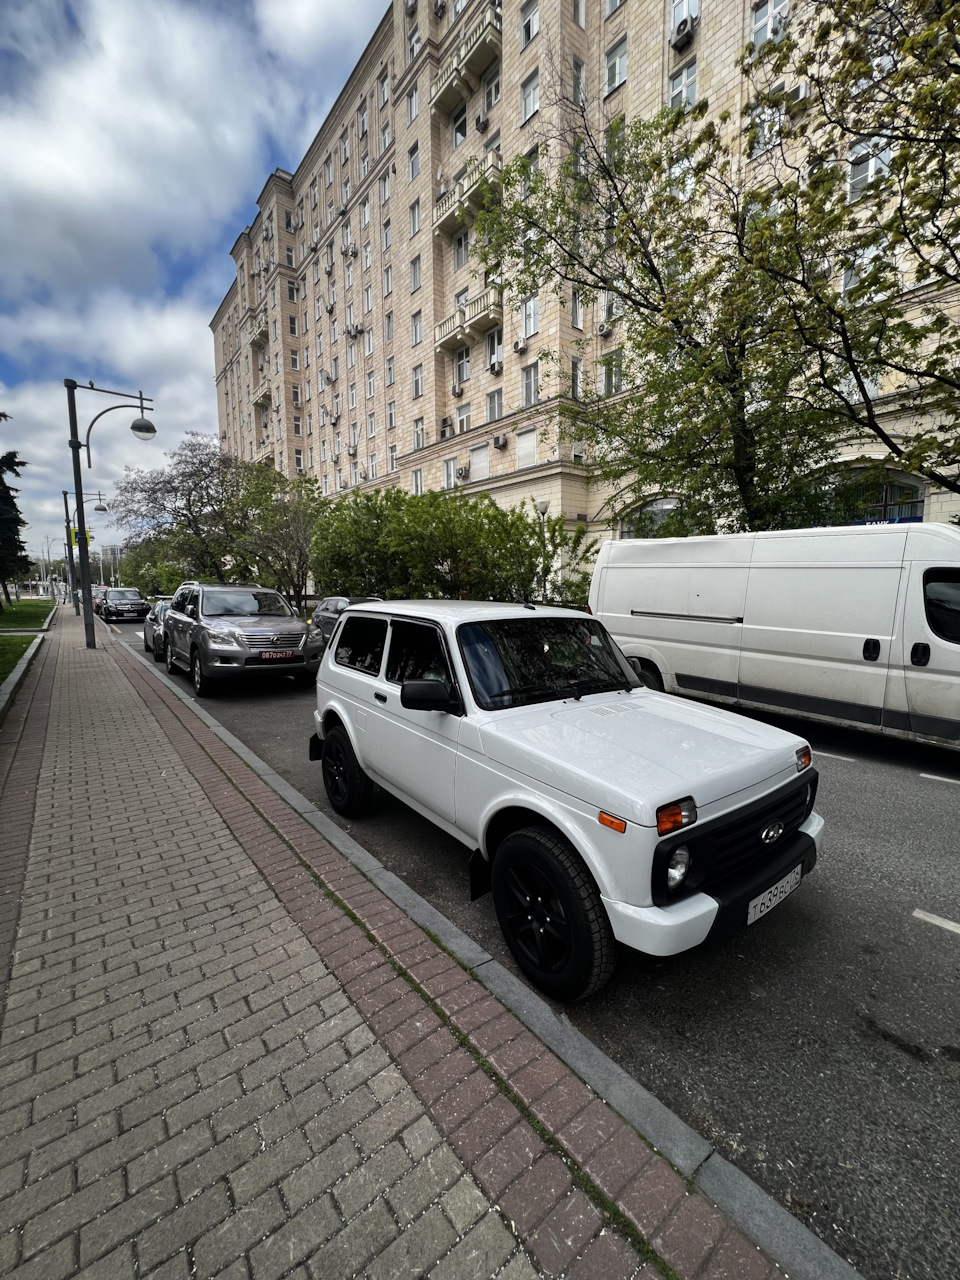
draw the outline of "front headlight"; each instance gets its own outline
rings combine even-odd
[[[667,868],[667,884],[669,890],[676,891],[688,876],[692,863],[691,856],[688,847],[682,844],[672,851]]]
[[[203,630],[211,645],[224,648],[241,648],[240,634],[233,630],[226,628],[207,627]]]

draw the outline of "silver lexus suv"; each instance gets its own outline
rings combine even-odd
[[[179,666],[189,671],[197,696],[209,695],[217,681],[280,674],[291,675],[304,684],[314,684],[322,650],[321,636],[303,620],[277,591],[254,584],[203,584],[187,581],[177,590],[163,619],[163,653],[169,673]]]

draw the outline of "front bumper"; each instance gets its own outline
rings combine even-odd
[[[320,654],[301,653],[292,659],[263,659],[257,654],[249,654],[238,651],[208,651],[202,654],[202,669],[205,676],[213,680],[252,679],[274,675],[295,675],[309,673],[315,677],[320,664]]]
[[[813,812],[786,847],[761,866],[754,866],[740,876],[732,878],[709,894],[697,893],[666,906],[637,907],[630,904],[603,899],[615,936],[619,942],[645,953],[657,956],[672,956],[708,941],[720,940],[746,927],[748,903],[774,885],[798,864],[802,866],[801,885],[816,863],[823,819]]]

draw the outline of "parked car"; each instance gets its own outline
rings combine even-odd
[[[143,636],[143,646],[145,651],[151,652],[155,661],[160,661],[163,657],[163,618],[172,600],[172,596],[161,596],[156,598],[144,621]]]
[[[380,601],[381,597],[371,596],[357,596],[353,597],[339,596],[330,596],[321,600],[319,604],[315,609],[311,618],[311,625],[320,630],[324,643],[328,643],[338,620],[344,609],[354,604]]]
[[[313,683],[323,647],[320,638],[277,591],[254,584],[202,584],[190,582],[180,585],[163,617],[163,650],[168,670],[172,673],[177,665],[189,670],[198,697],[210,694],[218,682],[282,674],[292,675],[303,683]]]
[[[100,616],[106,621],[129,621],[145,619],[150,609],[149,603],[136,588],[106,588],[100,603]]]
[[[467,845],[473,898],[492,888],[499,923],[517,963],[533,982],[557,998],[578,999],[598,990],[613,972],[616,941],[650,954],[668,956],[758,922],[798,887],[815,866],[823,820],[813,811],[818,781],[808,743],[793,733],[646,688],[599,621],[576,611],[528,605],[411,601],[354,606],[346,612],[320,663],[310,759],[321,759],[324,786],[333,809],[344,815],[362,815],[377,783]]]
[[[104,595],[107,589],[106,585],[93,585],[91,588],[93,610],[95,614],[100,614],[102,601]]]

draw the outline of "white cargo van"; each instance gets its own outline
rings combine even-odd
[[[601,547],[590,590],[590,606],[650,686],[749,709],[784,710],[808,717],[960,749],[960,527],[935,523],[809,529],[703,537],[608,542]]]

